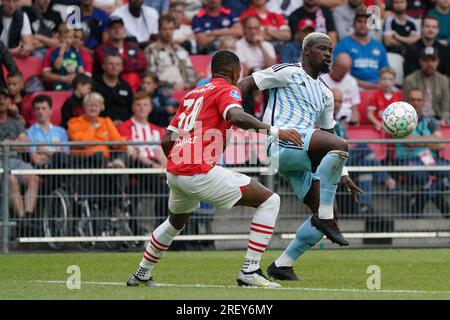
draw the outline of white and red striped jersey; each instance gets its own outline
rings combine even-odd
[[[144,155],[145,158],[152,160],[157,160],[157,150],[160,146],[159,145],[162,137],[164,133],[165,129],[149,122],[142,124],[137,121],[132,117],[121,124],[118,129],[121,135],[125,137],[128,141],[145,142],[155,143],[156,144],[143,145],[135,146],[138,150],[140,156]]]

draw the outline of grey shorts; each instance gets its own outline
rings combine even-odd
[[[12,170],[30,170],[34,169],[32,165],[20,159],[16,158],[11,158],[9,164],[9,169]],[[16,176],[19,182],[19,183],[23,184],[24,182],[24,175],[18,175]],[[0,167],[4,168],[3,167],[3,164],[1,159],[0,161]]]

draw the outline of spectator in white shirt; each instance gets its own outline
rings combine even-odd
[[[236,43],[236,53],[240,59],[241,63],[245,66],[245,71],[244,76],[249,75],[252,69],[264,69],[276,63],[276,55],[275,50],[271,43],[263,40],[263,36],[261,30],[261,25],[258,17],[254,16],[247,16],[242,22],[244,34],[244,37]]]
[[[181,1],[172,1],[170,4],[169,11],[168,13],[173,16],[176,22],[175,30],[173,35],[173,39],[174,43],[182,46],[191,53],[195,53],[196,43],[195,36],[192,29],[191,25],[187,23],[187,19],[185,16],[185,3]]]
[[[342,53],[336,56],[336,58],[329,73],[321,76],[325,83],[332,89],[339,89],[343,95],[343,100],[341,108],[339,112],[336,116],[336,119],[341,119],[345,117],[345,121],[354,124],[359,123],[360,117],[358,110],[358,106],[361,101],[357,81],[350,73],[352,66],[352,62],[351,58],[348,54]]]
[[[0,14],[1,18],[0,25],[0,39],[9,49],[11,55],[23,58],[30,55],[33,49],[32,42],[33,37],[29,19],[27,15],[23,11],[18,8],[19,0],[3,0],[0,9]]]
[[[132,36],[136,38],[142,48],[146,47],[154,39],[158,33],[158,22],[159,16],[156,10],[150,7],[143,5],[143,0],[129,0],[129,3],[122,6],[115,10],[111,15],[120,17],[123,19],[126,31],[128,36]]]

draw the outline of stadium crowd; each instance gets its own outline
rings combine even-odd
[[[76,141],[139,141],[158,142],[165,128],[177,110],[177,101],[187,91],[210,80],[210,70],[200,67],[219,49],[233,50],[242,62],[242,78],[276,63],[295,63],[300,60],[302,39],[313,31],[326,32],[335,44],[333,67],[322,79],[332,89],[338,105],[336,109],[337,133],[345,137],[351,128],[368,128],[382,137],[381,114],[386,106],[395,101],[407,100],[418,110],[420,127],[413,135],[427,138],[444,136],[440,128],[450,125],[450,0],[442,0],[147,0],[0,0],[0,140],[43,142]],[[15,157],[10,165],[16,169],[39,167],[50,162],[55,153],[70,153],[87,156],[100,152],[110,167],[136,166],[136,162],[148,167],[164,167],[165,159],[158,146],[125,147],[115,158],[106,146],[87,146],[83,151],[42,147],[17,150],[30,152],[29,162]],[[39,183],[34,175],[20,178],[11,177],[12,205],[18,218],[34,215]],[[398,146],[394,157],[402,164],[444,164],[438,153],[443,144]],[[367,146],[358,146],[350,160],[352,165],[378,165],[379,161]],[[263,94],[256,93],[244,98],[246,111],[258,117],[262,115],[265,103]],[[372,181],[385,183],[389,190],[396,189],[396,182],[389,174],[380,172],[375,178],[360,174],[360,180],[369,191]],[[430,177],[417,174],[413,177],[424,189]],[[367,196],[361,203],[361,210],[370,210],[372,200]],[[79,6],[79,15],[67,15],[70,5]],[[447,181],[434,181],[433,188],[447,188]],[[20,196],[20,184],[25,185],[25,196]]]

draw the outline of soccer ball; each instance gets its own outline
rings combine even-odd
[[[382,122],[385,132],[396,138],[400,138],[405,137],[409,135],[416,129],[418,122],[418,117],[416,112],[413,106],[406,102],[401,101],[392,103],[384,110],[382,117]]]

